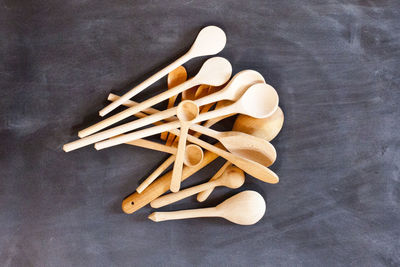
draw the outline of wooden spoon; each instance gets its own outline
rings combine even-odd
[[[194,102],[189,100],[185,100],[179,104],[177,110],[177,114],[180,124],[180,135],[178,144],[178,148],[174,164],[173,171],[170,188],[171,192],[175,192],[179,191],[181,182],[183,163],[186,146],[186,141],[188,134],[189,128],[193,120],[196,119],[199,114],[199,108]]]
[[[213,55],[218,53],[225,47],[226,41],[226,36],[223,30],[215,26],[209,26],[202,29],[199,33],[195,41],[190,49],[182,56],[168,66],[158,72],[150,77],[122,96],[120,100],[117,101],[110,104],[101,110],[99,112],[100,116],[104,116],[134,96],[142,91],[155,82],[192,58],[209,55]]]
[[[227,168],[223,174],[217,179],[192,187],[182,190],[176,193],[173,193],[162,196],[154,200],[150,203],[152,208],[159,208],[170,204],[178,201],[207,189],[216,187],[220,186],[224,186],[233,189],[239,188],[244,184],[245,178],[243,171],[236,167],[230,166],[232,167]]]
[[[217,206],[216,207],[197,209],[168,212],[153,212],[148,218],[156,222],[181,219],[203,217],[222,217],[236,224],[243,225],[251,225],[256,223],[265,215],[266,205],[264,198],[257,192],[248,190],[241,192],[226,200]]]
[[[207,60],[203,65],[197,75],[183,83],[169,90],[164,91],[158,95],[144,101],[138,105],[127,109],[85,129],[79,132],[78,135],[81,138],[92,134],[103,129],[147,108],[155,105],[160,102],[180,93],[196,85],[205,84],[216,86],[222,85],[228,81],[232,73],[232,67],[228,60],[221,57],[214,57]],[[128,99],[124,99],[121,103],[125,102]],[[116,100],[112,104],[117,102]]]
[[[274,88],[269,85],[260,83],[251,86],[237,101],[230,105],[220,109],[201,114],[192,123],[196,123],[225,115],[239,113],[248,115],[257,118],[264,118],[270,116],[278,107],[279,98],[277,93]],[[99,150],[105,148],[116,145],[157,134],[164,131],[168,131],[179,127],[179,122],[171,122],[165,124],[145,129],[106,140],[95,144],[95,148]]]
[[[261,119],[250,117],[246,115],[239,115],[235,121],[233,128],[234,131],[238,131],[242,132],[270,141],[279,133],[282,128],[284,120],[284,114],[279,106],[278,109],[270,116],[266,118],[261,118]],[[197,196],[197,201],[201,202],[205,201],[212,192],[213,190],[212,188],[201,192]],[[210,181],[218,178],[221,174],[227,167],[231,165],[231,162],[226,162],[214,176],[210,180]]]
[[[152,116],[133,121],[92,135],[69,143],[63,146],[64,151],[68,152],[100,141],[147,125],[163,119],[169,118],[176,114],[176,107],[164,111],[158,112]],[[222,100],[230,100],[235,101],[246,92],[250,85],[264,81],[262,75],[255,71],[250,70],[246,70],[240,72],[233,77],[227,86],[211,95],[202,98],[195,101],[198,106],[200,106]],[[132,109],[135,107],[129,107]]]
[[[187,79],[187,74],[186,69],[182,66],[180,66],[168,74],[167,81],[168,89],[170,89],[186,81]],[[177,96],[178,95],[175,95],[169,98],[167,107],[168,109],[174,106]],[[168,135],[168,132],[164,132],[160,135],[161,140],[166,140]]]

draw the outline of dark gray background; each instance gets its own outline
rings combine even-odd
[[[400,6],[398,1],[94,1],[38,1],[4,0],[0,4],[0,110],[1,114],[0,219],[0,265],[5,266],[110,266],[118,265],[155,266],[222,265],[279,266],[400,266],[400,190],[399,179],[400,156],[399,95],[400,41]],[[249,177],[242,189],[234,191],[219,188],[206,203],[198,204],[193,197],[164,209],[169,210],[211,206],[246,187],[260,192],[268,202],[266,215],[257,225],[246,227],[238,226],[221,219],[200,219],[155,223],[145,219],[153,209],[146,207],[131,215],[124,214],[120,207],[122,199],[134,191],[140,181],[167,156],[161,153],[128,146],[120,146],[97,152],[91,147],[68,153],[61,150],[63,144],[75,139],[78,130],[100,120],[96,113],[107,103],[105,99],[110,91],[121,94],[186,51],[201,28],[213,24],[225,29],[228,41],[221,55],[231,61],[234,73],[249,68],[259,71],[278,92],[286,120],[282,133],[273,141],[279,157],[272,168],[282,178],[278,185],[265,184]],[[207,180],[224,161],[219,160],[184,183],[185,187]],[[142,100],[164,89],[164,79],[136,98]],[[195,74],[206,57],[185,64],[191,75]],[[226,120],[218,128],[228,130],[233,120]]]

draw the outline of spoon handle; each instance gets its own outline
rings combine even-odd
[[[151,76],[147,79],[129,91],[120,98],[99,111],[100,116],[104,116],[122,104],[127,100],[128,100],[148,87],[158,80],[166,75],[170,72],[174,70],[181,65],[182,65],[186,62],[191,59],[191,57],[189,53],[185,53],[185,54],[169,65]]]
[[[136,191],[139,193],[141,193],[156,179],[174,162],[176,157],[175,155],[172,155],[165,161],[154,171],[137,187]]]
[[[126,143],[130,145],[131,145],[145,148],[154,150],[171,154],[176,154],[177,150],[176,147],[173,147],[162,144],[148,140],[144,139],[140,139],[130,142]]]
[[[194,209],[177,211],[169,212],[153,212],[148,218],[156,222],[171,220],[175,220],[192,218],[205,217],[218,217],[218,212],[216,208],[214,207],[209,207],[211,208]]]
[[[202,134],[212,137],[216,139],[218,139],[218,136],[219,132],[210,128],[208,128],[204,126],[196,124],[192,124],[190,127],[190,129]]]
[[[146,119],[153,116],[147,116],[147,117],[139,112],[134,115],[143,119],[136,120],[116,127],[91,135],[74,141],[64,145],[63,149],[67,152],[89,145],[121,134],[127,131],[138,128],[142,126],[146,125],[146,122],[150,121],[150,123],[155,123],[157,119],[148,120]],[[165,116],[163,115],[169,112],[171,113],[166,115],[174,116],[174,112],[170,110],[161,112],[153,115],[157,117],[167,117],[166,121],[172,121],[176,120],[176,117],[168,118],[170,116]],[[138,103],[130,101],[129,104],[132,104],[132,107],[136,107],[133,105]],[[157,112],[152,109],[148,109],[149,113]],[[160,124],[156,123],[161,126],[161,122]]]
[[[151,207],[155,208],[159,208],[173,203],[188,197],[205,190],[219,186],[218,181],[214,181],[216,180],[205,183],[185,189],[175,193],[171,193],[160,197],[154,200],[150,203]]]
[[[186,141],[188,134],[189,127],[190,123],[182,122],[181,123],[181,127],[179,140],[178,144],[178,148],[175,161],[174,163],[172,176],[171,181],[170,190],[173,192],[179,192],[182,176],[182,172],[184,157],[185,152],[186,148]]]
[[[215,110],[200,114],[193,122],[194,123],[202,122],[203,121],[210,120],[215,118],[229,115],[229,116],[233,115],[238,112],[234,109],[237,109],[238,108],[235,101],[235,103],[229,105]]]
[[[77,133],[80,138],[90,135],[99,131],[128,117],[145,109],[155,105],[164,100],[170,97],[178,94],[196,85],[199,83],[195,77],[194,77],[179,85],[169,90],[167,90],[153,97],[142,102],[135,106],[129,108],[108,118],[93,125]],[[123,133],[130,130],[128,129],[122,132]],[[115,103],[116,101],[112,102]]]
[[[206,200],[212,192],[214,189],[215,188],[210,188],[208,189],[203,191],[199,193],[198,193],[197,197],[197,201],[200,202],[202,202]],[[228,160],[215,174],[210,180],[211,181],[212,181],[220,177],[229,166],[231,166],[231,164]]]
[[[179,128],[181,122],[177,121],[172,121],[174,122],[167,123],[149,128],[148,128],[130,133],[121,135],[118,136],[110,139],[99,142],[95,144],[95,148],[98,150],[106,148],[124,143],[154,135],[166,131],[170,131],[171,129],[175,129]]]

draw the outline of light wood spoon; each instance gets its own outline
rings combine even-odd
[[[201,114],[192,123],[196,123],[225,115],[239,113],[248,115],[257,118],[264,118],[270,116],[277,109],[279,100],[278,94],[272,86],[260,83],[251,86],[237,101],[230,105],[220,109]],[[156,126],[131,133],[118,136],[95,144],[95,148],[98,150],[150,136],[164,131],[168,131],[179,127],[179,122],[171,122]]]
[[[209,55],[213,55],[218,53],[225,47],[226,41],[226,36],[223,30],[215,26],[209,26],[202,29],[199,33],[195,41],[190,49],[182,56],[168,66],[161,70],[144,81],[132,89],[121,97],[121,99],[110,104],[101,110],[99,112],[100,116],[104,116],[131,98],[145,89],[152,84],[192,58]]]
[[[182,175],[183,162],[186,146],[186,141],[188,134],[189,128],[192,123],[192,121],[196,119],[199,114],[199,108],[194,102],[189,100],[185,100],[178,105],[177,112],[177,116],[179,120],[180,124],[180,135],[178,144],[178,148],[174,164],[173,171],[170,188],[171,192],[177,192],[180,188],[181,179]]]
[[[176,107],[160,112],[151,116],[130,122],[89,136],[69,143],[63,146],[64,151],[68,152],[100,141],[145,126],[160,120],[169,118],[176,114]],[[209,103],[222,100],[230,100],[235,101],[239,99],[249,87],[249,86],[263,81],[262,75],[255,71],[251,70],[246,70],[240,72],[233,77],[227,86],[211,95],[202,98],[195,101],[198,106],[202,106]],[[136,108],[134,106],[129,108],[130,109]]]
[[[212,181],[188,188],[175,193],[171,193],[160,197],[154,200],[150,203],[152,208],[159,208],[165,206],[183,199],[210,188],[214,188],[220,186],[224,186],[233,189],[239,188],[244,184],[245,178],[243,171],[236,167],[230,166],[232,167],[227,168],[223,174],[219,178]]]
[[[207,84],[215,86],[221,85],[228,81],[232,73],[232,67],[228,60],[221,57],[214,57],[207,60],[203,65],[197,75],[183,83],[169,90],[167,90],[153,97],[142,102],[138,105],[127,109],[93,125],[77,133],[80,138],[90,135],[116,123],[149,107],[153,106],[170,97],[178,94],[194,86],[202,84]]]
[[[168,74],[167,79],[168,90],[186,81],[187,79],[187,74],[186,69],[182,66],[180,66]],[[173,107],[175,103],[177,96],[178,95],[174,95],[169,98],[167,107],[168,109]],[[164,132],[160,135],[161,140],[166,140],[168,136],[168,132]]]
[[[242,132],[270,141],[275,137],[276,137],[282,128],[284,120],[284,115],[280,107],[279,107],[270,117],[258,119],[244,115],[239,115],[236,119],[233,128],[233,130]],[[213,190],[212,188],[201,192],[197,196],[197,201],[201,202],[205,201],[212,192]],[[226,162],[214,176],[210,180],[210,181],[218,178],[221,174],[227,167],[231,165],[231,162]]]
[[[252,225],[256,223],[265,215],[266,205],[264,198],[257,192],[248,190],[239,193],[229,198],[217,206],[216,207],[197,209],[168,212],[153,212],[148,218],[156,222],[181,219],[204,217],[221,217],[236,224],[243,225]]]

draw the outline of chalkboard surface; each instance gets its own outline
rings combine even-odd
[[[0,266],[319,266],[400,266],[400,258],[400,6],[399,1],[172,1],[27,1],[3,0],[0,6],[0,125]],[[155,223],[147,219],[152,209],[148,206],[131,215],[124,214],[120,207],[122,199],[134,191],[140,181],[166,158],[166,154],[123,145],[97,152],[91,146],[67,154],[62,151],[62,145],[77,138],[76,132],[100,120],[96,113],[107,104],[106,98],[109,92],[121,94],[186,51],[201,28],[208,25],[217,25],[225,30],[229,41],[220,55],[230,60],[234,73],[244,69],[254,69],[263,74],[267,82],[277,89],[285,116],[284,129],[273,142],[279,158],[272,168],[281,178],[280,184],[270,185],[248,177],[243,188],[237,190],[217,189],[208,201],[199,204],[192,197],[162,210],[173,210],[211,206],[244,189],[257,190],[267,201],[267,214],[257,225],[245,227],[234,225],[222,219],[209,218]],[[206,181],[224,161],[219,160],[182,184],[186,187]],[[167,79],[163,79],[135,98],[140,101],[164,90]],[[193,76],[206,58],[199,58],[184,64]],[[230,119],[218,124],[218,129],[229,130],[234,120]]]

